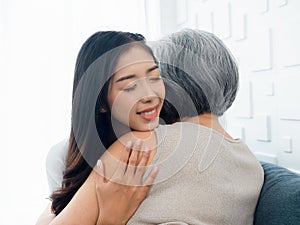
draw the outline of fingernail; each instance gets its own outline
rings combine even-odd
[[[100,167],[102,167],[102,163],[100,159],[97,161],[97,166]]]
[[[99,159],[97,162],[97,166],[101,175],[103,175],[103,164],[101,160]]]
[[[147,145],[144,149],[144,152],[147,154],[151,153],[150,152],[149,146],[148,148]]]
[[[126,143],[126,147],[129,148],[132,146],[132,141],[130,140]]]
[[[139,139],[138,140],[137,139],[135,143],[137,146],[141,145],[141,140]]]

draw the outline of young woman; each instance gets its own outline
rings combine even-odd
[[[72,126],[66,158],[63,162],[57,157],[49,155],[47,160],[54,170],[64,169],[62,184],[51,189],[56,191],[51,195],[52,203],[51,208],[56,215],[60,214],[86,180],[99,158],[112,143],[117,140],[117,137],[127,133],[131,130],[148,131],[158,126],[158,116],[162,108],[165,91],[163,82],[151,49],[146,45],[143,35],[124,32],[106,31],[108,32],[98,32],[91,36],[83,45],[78,55],[75,70],[73,89]],[[138,158],[139,166],[144,166],[149,157],[149,150],[139,154],[141,148],[139,142],[134,145],[128,143],[127,150],[128,154],[122,157],[129,165],[133,165]],[[146,186],[139,188],[129,188],[132,193],[131,200],[138,199],[144,197],[157,171],[154,169],[145,183]],[[129,174],[126,178],[130,178],[140,181],[144,170],[139,174]],[[119,168],[115,163],[111,174],[119,174],[127,168]],[[98,220],[105,224],[109,223],[110,217],[106,215],[107,221],[102,217]],[[40,219],[40,224],[53,218],[48,216]],[[89,219],[80,214],[80,220],[89,223]],[[106,175],[110,170],[106,167]],[[142,195],[137,199],[136,194]],[[76,220],[80,224],[84,223]]]
[[[141,203],[135,213],[129,219],[126,224],[253,224],[253,216],[263,180],[263,171],[259,163],[243,141],[232,138],[223,128],[218,119],[231,105],[235,98],[238,85],[238,69],[233,58],[222,42],[214,34],[193,30],[185,30],[171,35],[166,39],[161,41],[157,53],[166,87],[166,103],[161,114],[167,122],[178,121],[171,125],[161,125],[152,132],[132,132],[124,136],[113,144],[109,149],[110,153],[116,158],[120,158],[123,153],[123,143],[132,138],[132,133],[136,137],[142,138],[147,137],[145,143],[155,150],[151,152],[147,163],[159,166],[159,172],[147,196]],[[80,204],[88,208],[91,214],[101,213],[101,206],[97,207],[97,203],[93,200],[103,193],[100,189],[95,188],[95,184],[101,187],[101,179],[96,179],[93,171],[85,184],[77,193],[79,201],[70,202],[66,216],[71,216],[71,212],[76,210]],[[103,160],[102,164],[100,160],[98,169],[103,174],[103,164],[109,169],[108,161]],[[123,214],[119,212],[116,217]],[[97,199],[101,202],[101,197]]]

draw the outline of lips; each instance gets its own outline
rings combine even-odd
[[[149,108],[148,108],[142,111],[136,113],[144,119],[146,120],[150,120],[148,121],[155,119],[157,116],[158,118],[158,106],[153,107]]]

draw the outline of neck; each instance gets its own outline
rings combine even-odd
[[[129,126],[127,126],[124,124],[120,122],[116,119],[113,116],[111,120],[112,124],[112,127],[115,134],[117,138],[117,139],[124,135],[125,134],[131,132],[131,130]]]
[[[219,120],[218,116],[215,115],[210,113],[206,113],[193,117],[185,118],[180,121],[185,122],[189,122],[197,124],[213,129],[226,137],[230,139],[234,139],[227,133],[220,123]]]

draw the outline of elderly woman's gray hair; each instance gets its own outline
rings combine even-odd
[[[212,113],[220,117],[232,104],[237,94],[239,75],[235,59],[220,39],[211,33],[198,30],[187,29],[174,33],[163,39],[153,46],[154,52],[160,66],[162,75],[165,81],[166,87],[166,106],[161,115],[172,113],[174,106],[179,114],[173,116],[173,120],[179,119],[175,117],[187,117],[194,116],[205,113]],[[168,107],[170,102],[172,108]],[[192,101],[187,101],[188,98]]]

